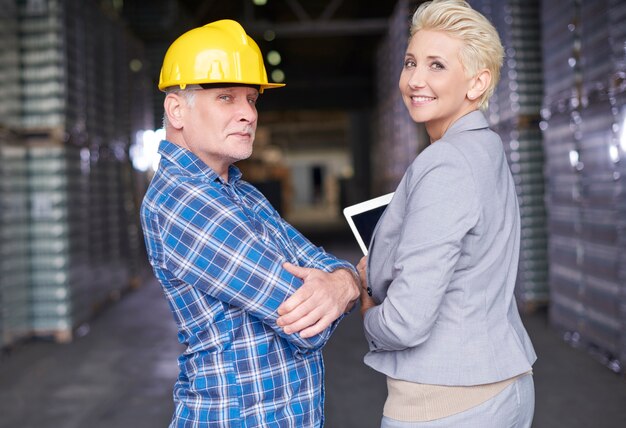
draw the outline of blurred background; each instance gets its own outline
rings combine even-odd
[[[259,100],[259,123],[253,157],[238,164],[246,179],[259,187],[284,217],[316,243],[356,264],[361,256],[342,215],[344,206],[393,191],[409,164],[427,144],[425,130],[410,119],[396,89],[407,42],[410,17],[419,0],[150,0],[0,0],[0,426],[43,427],[166,427],[173,409],[171,391],[177,374],[176,359],[181,350],[167,305],[147,264],[138,214],[139,205],[158,162],[163,95],[156,89],[160,65],[168,45],[186,30],[223,18],[237,19],[264,51],[270,81],[287,83],[284,89],[267,91]],[[516,184],[522,212],[522,244],[516,294],[520,309],[539,356],[535,371],[537,394],[536,427],[626,427],[626,166],[626,0],[474,0],[469,3],[495,23],[506,51],[501,81],[486,113],[493,128],[501,136]],[[377,427],[386,393],[384,379],[360,362],[366,350],[358,314],[347,317],[327,347],[326,427]]]

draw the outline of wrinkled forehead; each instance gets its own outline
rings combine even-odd
[[[198,84],[197,86],[204,89],[215,89],[236,88],[250,88],[259,91],[260,89],[259,85],[244,84],[238,83],[231,83],[225,82],[227,83],[214,83]],[[188,85],[191,86],[195,86],[197,85]]]

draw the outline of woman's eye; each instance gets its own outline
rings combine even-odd
[[[431,68],[437,70],[441,70],[445,68],[440,62],[434,62],[431,64]]]
[[[406,68],[410,68],[415,67],[416,64],[415,64],[414,60],[410,59],[405,59],[404,63],[404,67]]]

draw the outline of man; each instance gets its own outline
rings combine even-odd
[[[323,425],[323,366],[321,349],[343,314],[351,308],[359,293],[356,273],[349,263],[339,260],[316,247],[281,218],[259,191],[241,179],[241,172],[232,164],[251,155],[257,122],[256,100],[265,89],[284,86],[268,82],[261,52],[256,44],[236,21],[221,20],[185,33],[172,44],[166,54],[161,72],[159,88],[167,93],[164,101],[166,138],[160,145],[161,162],[142,202],[141,217],[150,262],[167,298],[179,329],[178,340],[187,347],[179,359],[180,373],[174,389],[175,411],[171,427],[318,427]]]

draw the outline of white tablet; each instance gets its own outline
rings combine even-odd
[[[368,248],[375,228],[378,221],[382,215],[386,207],[391,200],[394,192],[344,208],[343,212],[352,231],[364,255],[368,255]]]

